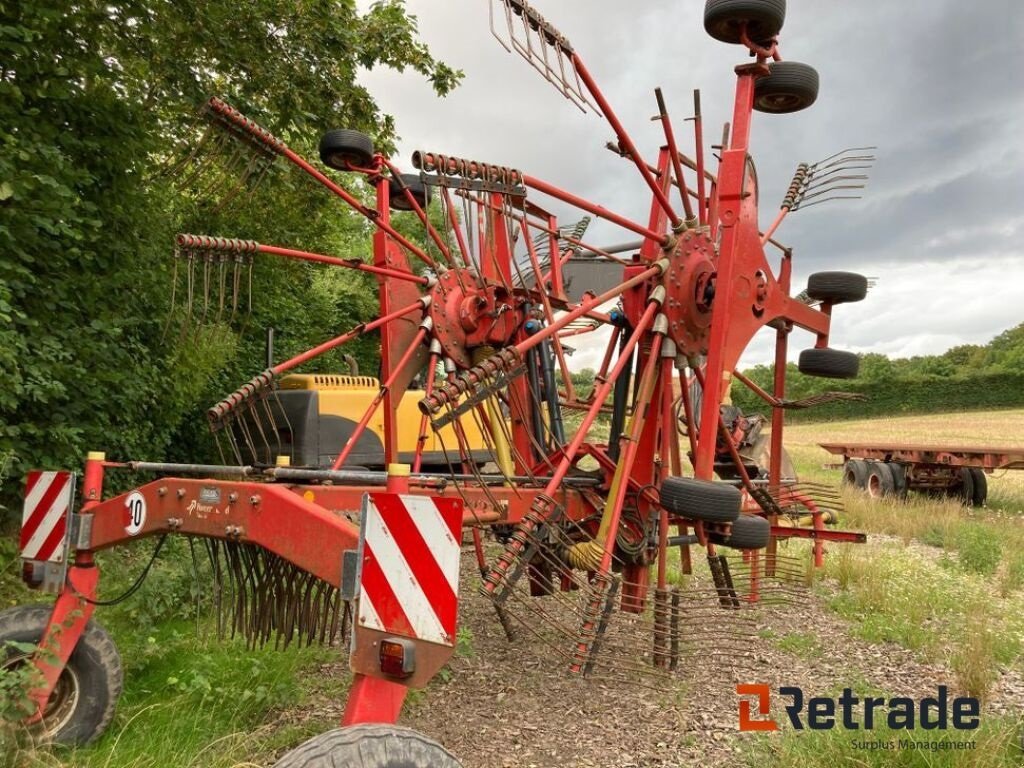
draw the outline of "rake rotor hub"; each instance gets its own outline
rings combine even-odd
[[[435,337],[439,340],[446,355],[462,368],[467,369],[472,366],[472,350],[483,346],[502,347],[510,342],[524,321],[527,307],[525,299],[513,295],[505,286],[486,281],[473,270],[466,268],[455,268],[447,271],[438,278],[436,284],[431,290],[430,316],[432,320]]]
[[[670,260],[670,265],[663,279],[666,290],[664,309],[669,325],[669,335],[682,353],[689,356],[707,353],[712,319],[712,305],[718,256],[715,244],[707,233],[702,231],[689,231],[681,235],[677,252]]]

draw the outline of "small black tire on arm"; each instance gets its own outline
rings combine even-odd
[[[83,745],[100,736],[110,724],[122,689],[123,673],[120,656],[112,639],[97,622],[89,620],[64,669],[44,712],[44,721],[29,728],[36,740],[70,746]],[[25,605],[0,612],[0,670],[10,670],[30,662],[31,654],[16,649],[9,643],[37,644],[41,641],[52,615],[52,607],[45,605]]]
[[[383,724],[364,724],[330,730],[307,741],[286,754],[275,764],[274,768],[381,768],[462,768],[461,763],[438,743],[408,728]]]
[[[421,209],[425,209],[430,199],[430,191],[417,174],[401,174],[401,184],[398,179],[391,177],[388,182],[390,207],[394,210],[401,211],[409,211],[414,210],[405,197],[402,187],[402,183],[409,190]]]
[[[812,273],[808,279],[807,293],[810,298],[819,301],[829,302],[833,304],[859,302],[865,298],[868,290],[868,279],[862,275],[854,273],[837,271]]]
[[[742,495],[738,488],[729,484],[687,477],[667,477],[660,489],[660,503],[669,512],[689,519],[707,522],[726,523],[735,521],[740,514]]]
[[[349,171],[351,166],[364,168],[369,166],[372,162],[374,154],[374,144],[370,137],[358,131],[346,129],[336,129],[326,132],[321,139],[319,145],[319,152],[322,162],[329,167],[341,171]]]
[[[972,479],[972,497],[971,502],[973,507],[984,507],[987,501],[987,490],[988,492],[987,478],[984,470],[978,467],[971,467],[970,472]]]
[[[866,488],[868,469],[866,464],[863,460],[854,458],[848,460],[844,466],[843,479],[843,484],[860,489]]]
[[[741,27],[746,22],[748,39],[759,45],[766,46],[772,38],[779,33],[784,23],[786,12],[786,0],[706,0],[704,14],[704,28],[711,37],[723,42],[737,44],[741,42]]]
[[[754,84],[754,109],[761,112],[777,114],[793,113],[811,106],[816,100],[819,89],[819,77],[817,71],[809,65],[788,60],[769,63],[770,74],[757,79]]]
[[[732,523],[730,533],[724,536],[717,533],[709,533],[709,540],[716,544],[736,549],[762,549],[768,545],[771,534],[771,527],[768,520],[760,516],[748,514],[742,514]]]
[[[798,370],[805,375],[825,378],[842,379],[851,379],[856,377],[859,370],[859,359],[856,354],[844,351],[827,348],[812,348],[801,351],[798,363]]]

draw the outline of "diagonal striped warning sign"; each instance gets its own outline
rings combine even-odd
[[[29,560],[59,562],[63,559],[64,554],[68,514],[72,501],[74,486],[74,476],[72,472],[62,471],[45,471],[33,470],[27,475],[20,540],[21,557]]]
[[[360,590],[358,624],[363,627],[450,646],[454,645],[458,603],[458,584],[461,541],[462,512],[460,500],[387,493],[374,493],[365,495],[362,518]]]

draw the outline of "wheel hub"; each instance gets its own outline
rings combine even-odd
[[[664,310],[669,322],[669,334],[681,352],[688,355],[707,354],[711,322],[711,311],[715,288],[717,257],[715,244],[705,232],[689,231],[681,236],[678,248],[664,277],[664,283],[667,295]]]

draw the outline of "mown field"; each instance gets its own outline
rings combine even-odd
[[[658,744],[637,748],[631,757],[574,753],[567,733],[538,733],[528,728],[514,738],[552,742],[548,753],[521,763],[539,766],[682,766],[682,765],[816,766],[1018,766],[1024,761],[1018,746],[1024,713],[1024,472],[990,476],[990,501],[987,509],[965,510],[958,503],[914,496],[906,501],[872,503],[854,493],[846,494],[841,527],[872,533],[868,545],[831,545],[823,572],[813,574],[807,605],[796,606],[792,622],[767,623],[761,634],[775,678],[784,681],[790,667],[810,680],[850,680],[860,693],[891,695],[890,682],[902,690],[926,690],[942,682],[984,700],[983,725],[970,752],[873,752],[855,748],[847,731],[738,736],[730,719],[715,738],[692,726],[696,716],[679,703],[667,726],[687,732],[677,738],[657,736]],[[248,649],[241,640],[219,641],[209,618],[210,590],[202,560],[182,541],[165,550],[153,573],[134,599],[96,614],[115,636],[125,664],[125,692],[110,732],[87,749],[47,751],[35,748],[13,729],[4,732],[0,766],[81,766],[82,768],[270,766],[280,752],[337,723],[347,681],[338,649]],[[475,621],[491,615],[477,606],[461,636],[458,659],[426,692],[415,694],[405,714],[410,724],[443,740],[469,767],[498,764],[485,747],[497,722],[486,717],[462,730],[451,715],[452,702],[483,694],[473,687],[497,666],[509,664],[501,679],[523,680],[506,690],[500,709],[511,717],[529,719],[532,707],[541,723],[552,705],[544,698],[545,677],[506,657]],[[1012,444],[1024,432],[1024,410],[801,425],[789,429],[787,443],[802,478],[838,482],[839,472],[823,467],[833,459],[816,446],[818,440],[900,440],[901,441]],[[149,559],[153,542],[106,555],[107,595],[120,594]],[[1,544],[0,600],[4,606],[36,600],[17,582],[14,546],[9,536]],[[595,695],[581,730],[615,720],[624,696]],[[663,706],[700,698],[689,682]],[[784,550],[806,560],[806,545],[791,544]],[[828,657],[830,678],[816,669],[820,659]],[[644,740],[643,728],[629,735],[636,744]],[[734,712],[734,700],[722,701],[723,711]]]

